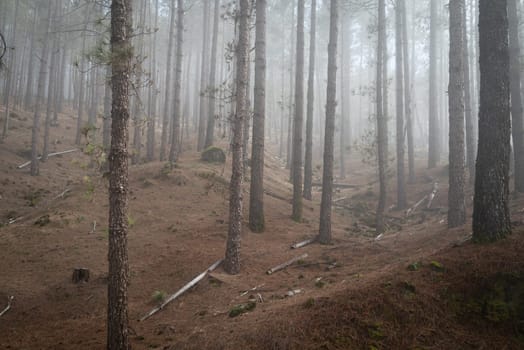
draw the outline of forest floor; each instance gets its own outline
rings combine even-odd
[[[303,223],[291,221],[289,172],[278,158],[268,153],[265,173],[266,233],[254,234],[244,225],[241,254],[242,269],[239,275],[229,276],[220,267],[185,294],[146,321],[137,321],[155,306],[161,296],[172,294],[224,255],[228,224],[228,186],[230,165],[216,165],[200,162],[198,153],[188,150],[173,169],[158,161],[130,167],[129,240],[129,312],[133,349],[524,349],[524,199],[513,197],[511,205],[514,234],[499,243],[479,246],[465,241],[471,233],[470,224],[451,230],[446,227],[447,168],[427,170],[421,162],[417,168],[417,181],[407,187],[410,206],[429,194],[437,181],[440,188],[429,210],[424,202],[410,217],[390,206],[387,213],[388,231],[378,240],[372,227],[378,191],[374,171],[355,157],[350,160],[348,178],[335,180],[356,186],[336,191],[333,221],[334,244],[327,246],[312,244],[293,251],[289,245],[317,235],[320,195],[317,187],[313,201],[305,202]],[[11,295],[15,297],[11,309],[0,318],[0,349],[101,349],[105,347],[107,294],[108,205],[106,180],[91,166],[92,158],[81,151],[53,157],[41,164],[40,176],[34,177],[16,167],[29,159],[31,114],[13,113],[11,134],[0,147],[0,312]],[[75,118],[66,114],[60,116],[60,127],[52,129],[52,152],[74,149]],[[90,279],[88,283],[72,284],[73,268],[90,268]],[[304,253],[309,255],[285,269],[268,276],[266,270]],[[230,310],[255,298],[257,307],[236,317],[230,317]],[[395,179],[391,176],[389,203],[394,203]],[[248,183],[244,192],[244,212],[247,220]],[[472,200],[469,190],[468,208]]]

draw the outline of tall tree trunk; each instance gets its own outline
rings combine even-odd
[[[33,102],[33,73],[35,64],[34,63],[36,58],[35,51],[35,40],[36,34],[37,16],[38,10],[36,7],[34,10],[33,22],[31,34],[31,39],[29,59],[28,58],[29,64],[27,76],[25,95],[24,102],[25,109],[29,110],[33,108],[32,104]]]
[[[408,148],[408,179],[409,183],[415,183],[415,170],[414,147],[413,132],[411,95],[412,93],[412,84],[410,76],[410,58],[408,52],[407,16],[405,0],[398,0],[402,9],[402,43],[404,70],[404,87],[406,127],[406,131]]]
[[[83,124],[84,102],[84,90],[86,69],[85,66],[86,44],[86,39],[88,26],[90,18],[90,8],[88,3],[87,8],[87,13],[82,34],[82,49],[81,53],[79,74],[80,76],[79,86],[79,90],[78,97],[79,95],[78,106],[78,112],[76,133],[75,142],[78,146],[81,141],[82,130],[84,126]]]
[[[202,51],[200,85],[200,95],[199,114],[198,139],[197,150],[200,151],[204,149],[206,136],[207,118],[206,101],[205,96],[207,93],[208,64],[209,60],[208,56],[209,52],[209,32],[210,0],[204,0],[203,30]]]
[[[155,149],[155,133],[157,113],[157,94],[158,84],[157,61],[156,57],[157,37],[157,33],[154,33],[151,48],[151,54],[152,58],[150,64],[152,83],[149,87],[148,109],[147,130],[147,161],[154,161]],[[154,18],[154,30],[158,29],[159,0],[155,0],[154,7],[155,11]]]
[[[264,164],[265,115],[265,106],[266,100],[265,96],[266,74],[266,0],[256,0],[256,15],[255,60],[254,104],[251,169],[250,195],[249,222],[250,229],[254,232],[263,232],[265,227],[264,210],[264,188],[263,184]]]
[[[215,0],[214,10],[213,31],[211,51],[210,71],[209,82],[209,99],[207,126],[206,137],[204,147],[205,148],[212,146],[214,142],[215,118],[215,112],[216,100],[215,96],[216,82],[217,50],[218,32],[219,13],[220,5],[220,0]]]
[[[292,155],[293,165],[293,211],[292,216],[293,220],[299,222],[302,218],[302,148],[303,126],[303,115],[304,75],[304,0],[298,0],[297,23],[296,69],[295,82],[295,116],[293,126],[293,151]]]
[[[376,107],[377,129],[377,148],[380,192],[379,196],[379,200],[376,213],[376,229],[378,234],[384,232],[384,212],[386,203],[387,185],[387,118],[384,112],[385,103],[383,94],[385,90],[383,86],[386,79],[383,77],[385,61],[384,49],[386,36],[385,29],[385,0],[379,0],[378,11],[378,34],[377,57],[376,90]]]
[[[336,96],[337,51],[338,23],[338,7],[337,0],[330,0],[330,23],[328,53],[328,77],[326,99],[325,139],[324,154],[322,188],[322,195],[320,213],[319,235],[318,239],[320,243],[325,244],[331,243],[331,219],[332,203],[333,181],[334,140],[335,128]]]
[[[140,34],[138,37],[137,49],[138,53],[138,58],[135,63],[136,65],[135,73],[136,81],[134,100],[133,127],[134,125],[133,141],[132,164],[137,164],[140,162],[142,147],[142,135],[144,115],[144,107],[142,95],[142,63],[144,55],[144,34]],[[138,27],[140,31],[145,32],[146,2],[148,0],[140,0],[139,21]]]
[[[230,184],[229,227],[224,265],[225,271],[230,274],[237,274],[240,270],[240,238],[242,227],[242,190],[243,174],[242,151],[242,132],[243,121],[247,116],[247,91],[246,86],[248,71],[249,29],[249,0],[239,0],[240,4],[238,41],[236,49],[237,62],[236,79],[237,89],[236,98],[236,113],[234,117],[232,130],[233,134],[231,147],[232,151],[232,172]]]
[[[128,320],[128,296],[127,289],[129,281],[129,274],[127,244],[127,236],[128,228],[127,219],[128,197],[128,150],[129,92],[132,52],[131,38],[132,34],[132,17],[131,0],[113,0],[111,8],[111,20],[112,82],[112,111],[111,148],[109,156],[109,249],[108,258],[109,262],[108,291],[107,350],[129,350],[131,347],[129,339]]]
[[[183,0],[177,0],[177,33],[176,54],[175,77],[174,95],[173,116],[173,128],[172,132],[173,136],[170,151],[169,158],[170,162],[176,162],[180,153],[180,132],[181,110],[181,88],[182,72],[183,50],[184,15]]]
[[[430,7],[430,52],[429,57],[430,61],[429,70],[429,112],[428,143],[428,168],[433,168],[437,166],[440,156],[440,149],[439,140],[440,134],[438,116],[438,105],[439,107],[437,88],[438,90],[437,75],[437,39],[439,27],[438,22],[438,8],[440,1],[438,0],[432,0]]]
[[[109,63],[106,67],[105,78],[105,84],[104,107],[103,132],[103,147],[105,152],[109,151],[110,146],[111,124],[111,107],[112,99],[111,76],[112,78],[111,70],[111,66]]]
[[[524,192],[524,134],[521,89],[521,71],[519,33],[518,29],[519,25],[517,7],[517,0],[508,0],[509,42],[510,68],[510,85],[511,103],[512,131],[513,146],[514,164],[514,181],[515,191],[520,193]]]
[[[466,6],[464,6],[463,13],[463,53],[464,89],[465,118],[466,128],[466,154],[467,166],[469,174],[469,180],[470,184],[474,184],[475,168],[475,131],[472,107],[471,95],[470,72],[468,45]]]
[[[350,24],[346,23],[346,17],[349,18],[349,16],[343,14],[341,22],[341,47],[340,51],[341,53],[340,82],[341,110],[340,133],[340,151],[339,155],[340,159],[340,177],[345,178],[346,174],[345,161],[346,157],[347,145],[351,145],[351,128],[349,110],[350,112],[350,97],[347,93],[348,88],[346,85],[348,81],[347,79],[346,72],[350,70],[350,61],[351,63],[350,54],[347,58],[347,52],[351,46],[351,33],[347,39],[346,37],[347,33],[347,29]]]
[[[316,0],[312,0],[311,5],[310,32],[309,71],[308,76],[307,99],[306,136],[305,162],[304,171],[304,191],[303,195],[305,199],[310,200],[312,199],[312,171],[313,149],[313,124],[314,104],[315,64],[316,38]]]
[[[478,241],[495,241],[511,233],[510,213],[508,204],[509,188],[510,126],[510,92],[507,1],[479,0],[480,75],[479,141],[476,168],[474,206],[473,217],[473,240]]]
[[[37,90],[37,94],[35,108],[32,131],[31,144],[31,158],[30,173],[33,177],[39,175],[38,145],[40,132],[40,118],[41,110],[43,106],[45,89],[45,84],[47,76],[48,64],[49,40],[50,24],[51,20],[52,6],[48,6],[47,17],[44,19],[45,23],[45,36],[43,42],[43,46],[40,67]]]
[[[403,60],[404,60],[402,48],[402,22],[403,18],[402,13],[402,4],[397,0],[395,11],[395,25],[396,81],[396,139],[397,173],[397,208],[402,210],[406,208],[407,202],[406,198],[405,179],[405,153],[404,122],[404,83]]]
[[[291,0],[291,30],[290,35],[291,37],[289,75],[289,102],[288,106],[289,112],[289,116],[287,130],[287,142],[286,167],[290,169],[290,181],[292,181],[292,173],[293,169],[292,162],[292,151],[293,129],[294,109],[295,105],[294,96],[294,68],[296,63],[295,58],[295,14],[296,0]]]
[[[175,0],[171,0],[170,11],[169,37],[167,59],[166,73],[164,105],[162,123],[161,143],[160,148],[160,161],[164,161],[165,159],[167,149],[169,121],[170,109],[171,83],[172,60],[174,39],[175,21]]]
[[[449,102],[449,179],[448,202],[448,227],[453,228],[464,224],[466,220],[465,195],[465,169],[464,138],[464,114],[465,110],[464,105],[464,46],[463,35],[464,29],[463,14],[465,10],[465,0],[450,0],[449,7],[450,44],[449,57],[449,86],[448,90]]]
[[[7,70],[7,76],[4,94],[5,116],[2,135],[2,141],[7,135],[9,127],[10,111],[10,100],[12,81],[13,72],[16,66],[16,50],[12,49],[9,57],[9,64],[10,66]],[[17,1],[15,8],[13,28],[12,45],[15,46],[16,44],[17,24],[17,20],[19,8],[19,1]],[[51,6],[51,4],[48,5]]]

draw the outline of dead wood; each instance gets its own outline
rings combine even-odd
[[[152,316],[161,310],[167,305],[193,287],[199,282],[210,272],[214,270],[222,263],[223,259],[220,259],[213,264],[207,269],[188,283],[183,287],[173,294],[168,298],[160,305],[152,310],[144,316],[139,320],[140,322],[144,321]]]
[[[291,249],[297,249],[303,247],[312,243],[316,241],[316,237],[314,238],[309,239],[299,242],[295,243],[291,245]]]
[[[286,262],[270,269],[267,272],[268,275],[270,275],[287,267],[300,260],[304,259],[308,257],[308,255],[309,254],[305,253]]]
[[[6,312],[10,310],[13,299],[14,301],[14,296],[9,296],[8,298],[8,302],[6,307],[0,312],[0,317],[4,315]]]
[[[73,149],[65,151],[52,153],[48,154],[47,158],[51,157],[61,155],[78,151],[78,149]],[[22,164],[17,167],[19,169],[21,169],[31,164],[31,161],[28,161]],[[43,157],[39,155],[38,160],[39,160]]]

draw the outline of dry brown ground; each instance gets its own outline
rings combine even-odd
[[[521,229],[523,200],[513,200],[512,209],[517,233],[505,241],[487,246],[467,244],[453,249],[453,244],[470,234],[469,225],[452,231],[446,228],[446,171],[443,167],[429,172],[420,163],[417,182],[408,186],[409,202],[413,203],[429,192],[434,181],[440,181],[440,191],[430,211],[420,209],[408,219],[393,207],[388,210],[389,231],[377,242],[371,227],[377,195],[374,172],[355,159],[351,160],[348,182],[359,187],[338,191],[335,198],[340,199],[334,218],[334,244],[330,246],[311,245],[296,251],[289,248],[290,244],[313,236],[318,228],[319,191],[313,201],[305,204],[305,222],[295,223],[290,219],[291,205],[285,198],[291,198],[291,186],[285,181],[289,175],[277,158],[268,156],[265,184],[271,195],[266,196],[267,231],[262,234],[254,234],[245,229],[242,238],[242,272],[235,276],[228,276],[219,268],[208,278],[153,317],[143,322],[136,321],[155,305],[151,295],[159,290],[171,294],[223,256],[228,225],[228,167],[201,163],[196,153],[187,151],[175,169],[170,170],[158,162],[131,167],[131,181],[129,251],[130,272],[129,309],[134,349],[497,349],[522,349],[523,313],[504,318],[476,308],[472,300],[498,282],[500,274],[516,276],[517,281],[508,295],[524,297],[521,279],[524,273],[523,247]],[[80,152],[52,158],[42,164],[40,177],[29,177],[27,169],[19,170],[15,168],[28,158],[31,115],[21,113],[13,119],[13,134],[0,147],[0,220],[4,225],[0,230],[0,309],[9,295],[16,296],[12,309],[0,318],[0,349],[103,349],[105,342],[107,267],[107,201],[106,180],[89,168],[90,158]],[[52,129],[53,151],[72,148],[74,118],[63,114],[59,129]],[[234,318],[228,316],[230,309],[258,293],[264,300],[252,311]],[[266,270],[304,252],[310,255],[298,264],[269,276]],[[91,270],[91,281],[77,286],[71,282],[72,269],[85,266]],[[48,214],[50,222],[40,227],[35,221]],[[431,267],[432,260],[442,263],[443,272]],[[256,291],[240,297],[241,291],[260,286]],[[407,271],[407,266],[417,261],[418,271]],[[287,291],[301,290],[297,296],[285,297]],[[5,225],[9,219],[22,217],[16,223]],[[72,190],[64,196],[55,198],[66,189]],[[395,203],[392,188],[389,203]]]

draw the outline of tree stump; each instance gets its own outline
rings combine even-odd
[[[86,284],[89,280],[90,274],[89,269],[85,268],[75,268],[73,272],[72,278],[72,282],[75,283],[85,282]]]

